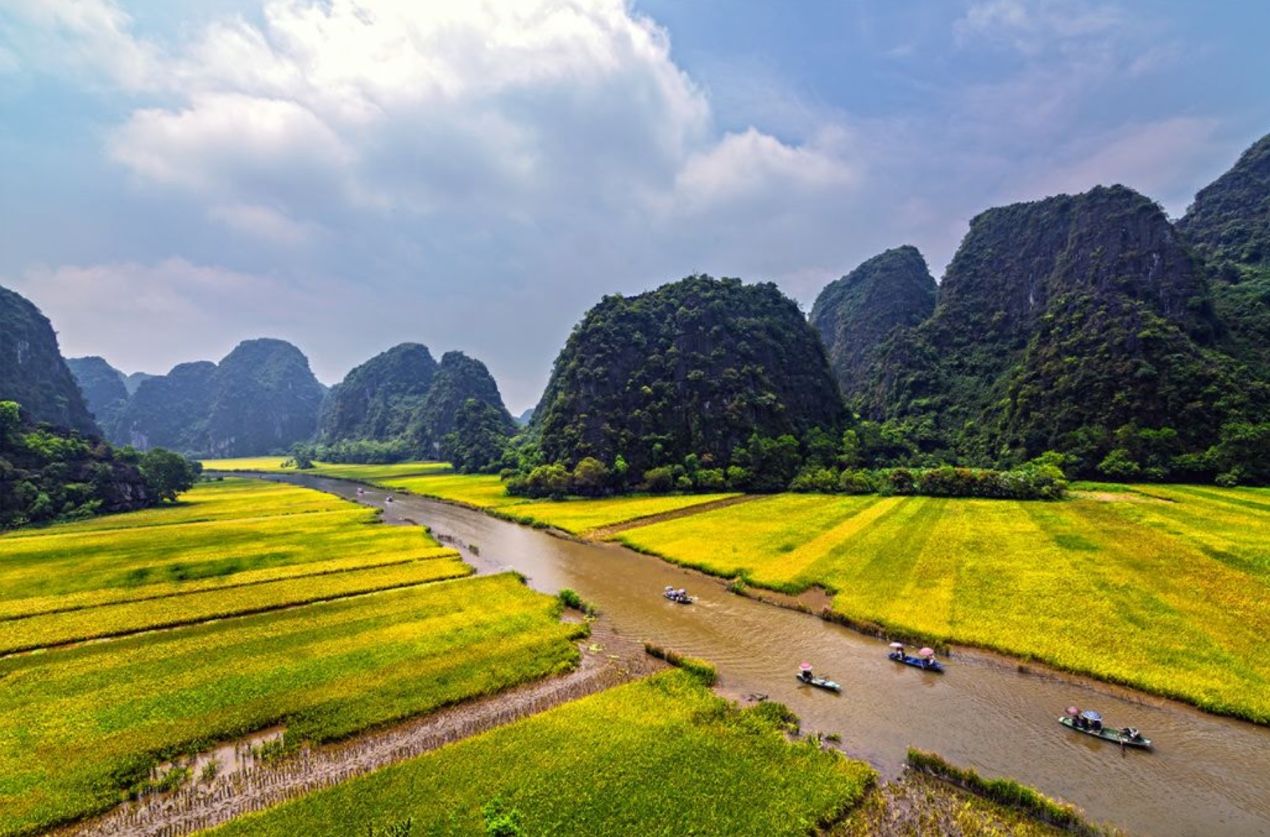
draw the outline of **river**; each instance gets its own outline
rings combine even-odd
[[[618,632],[714,662],[718,669],[720,691],[733,696],[760,693],[788,705],[801,717],[804,730],[840,734],[845,751],[872,764],[887,778],[899,775],[907,746],[929,750],[987,775],[1012,777],[1082,807],[1090,817],[1144,835],[1270,835],[1270,728],[1206,714],[1186,705],[1075,677],[1019,668],[1015,660],[957,648],[944,675],[924,672],[888,661],[886,643],[820,619],[732,594],[718,581],[616,545],[572,541],[462,507],[398,493],[385,505],[385,492],[336,479],[302,475],[270,476],[383,508],[388,522],[416,521],[460,542],[466,559],[484,573],[515,568],[537,589],[550,594],[568,586],[599,608]],[[1129,751],[1058,726],[1056,718],[1071,704],[1100,710],[1111,726],[1138,726],[1156,744],[1153,752]],[[800,685],[793,675],[803,659],[844,686],[839,696]],[[665,585],[688,588],[699,600],[694,606],[676,605],[660,597]]]

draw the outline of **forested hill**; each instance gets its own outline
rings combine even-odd
[[[608,296],[588,312],[573,331],[556,361],[546,391],[534,414],[532,429],[539,441],[544,460],[570,467],[591,456],[612,467],[620,459],[634,481],[652,467],[678,465],[690,456],[714,468],[726,467],[736,449],[755,435],[772,438],[788,434],[798,440],[813,427],[835,433],[844,421],[844,407],[820,340],[795,303],[770,283],[745,285],[739,280],[693,276],[634,297]]]
[[[919,251],[910,245],[886,251],[864,262],[848,274],[825,287],[816,299],[810,314],[810,320],[822,337],[834,372],[844,395],[850,400],[859,395],[878,348],[895,327],[917,325],[930,315],[935,306],[936,283]]]
[[[51,325],[36,306],[15,292],[0,287],[0,400],[9,400],[21,403],[26,414],[35,420],[73,429],[86,434],[99,435],[100,431],[77,385],[60,352],[56,335]]]
[[[129,396],[123,374],[98,355],[78,358],[68,358],[66,362],[80,389],[97,423],[108,435],[116,417],[123,408]]]
[[[515,430],[515,423],[505,407],[496,383],[485,364],[458,351],[450,351],[443,355],[431,387],[419,411],[415,416],[407,433],[416,446],[428,455],[440,455],[444,438],[456,429],[461,407],[470,400],[489,408],[487,412],[495,416],[496,423],[510,436]]]
[[[483,363],[456,350],[445,353],[438,364],[424,345],[407,342],[382,353],[351,371],[341,383],[332,388],[323,406],[318,440],[310,455],[333,461],[379,461],[409,457],[450,459],[461,470],[495,470],[502,462],[507,439],[516,431],[516,424],[504,406],[498,386]]]
[[[1270,379],[1270,134],[1244,152],[1231,170],[1200,191],[1187,213],[1178,223],[1179,229],[1211,267],[1216,310],[1227,332],[1223,337],[1229,351],[1247,362],[1253,375],[1263,380]]]
[[[276,339],[254,339],[242,342],[218,364],[202,362],[179,364],[168,374],[143,381],[121,412],[112,429],[111,439],[144,449],[160,445],[189,454],[231,457],[285,451],[297,442],[308,441],[316,430],[318,412],[326,391],[311,372],[307,358],[292,344]]]
[[[1184,217],[1178,221],[1178,227],[1204,258],[1216,263],[1228,263],[1252,267],[1270,268],[1270,134],[1256,142],[1242,154],[1233,167],[1208,186],[1199,191]]]
[[[331,443],[346,440],[368,440],[385,441],[403,436],[413,417],[422,405],[437,372],[437,364],[426,346],[415,343],[403,343],[383,352],[351,370],[340,383],[331,388],[322,407],[318,437],[319,443]]]
[[[920,325],[895,332],[880,349],[856,405],[869,419],[886,420],[911,443],[919,458],[987,465],[1012,464],[1052,449],[1074,454],[1076,471],[1124,477],[1139,468],[1166,469],[1185,453],[1199,455],[1217,441],[1224,425],[1264,415],[1265,389],[1243,378],[1240,364],[1219,347],[1223,325],[1215,311],[1208,276],[1156,203],[1126,188],[1115,186],[988,210],[974,219],[943,280],[934,313]]]

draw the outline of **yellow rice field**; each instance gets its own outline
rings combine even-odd
[[[316,571],[330,571],[332,560],[368,566],[447,554],[422,528],[384,526],[375,511],[308,489],[249,480],[234,479],[197,485],[174,506],[37,529],[26,529],[0,535],[0,614],[12,616],[44,612],[55,598],[76,599],[75,605],[96,604],[170,594],[191,583],[202,588],[233,583],[241,573],[261,573],[310,563]]]
[[[579,653],[572,641],[580,626],[559,622],[559,602],[531,591],[511,574],[424,585],[55,650],[0,658],[0,835],[30,833],[110,807],[119,801],[121,792],[145,780],[151,767],[177,754],[194,752],[212,743],[282,723],[288,741],[326,741],[555,672],[575,664]]]
[[[901,498],[779,495],[625,531],[617,539],[675,562],[792,593],[818,584],[833,593],[833,610],[851,619],[933,639],[984,646],[1194,702],[1201,707],[1270,722],[1270,660],[1263,652],[1270,627],[1270,500],[1263,491],[1181,486],[1142,486],[1113,495],[1094,491],[1057,503],[913,497]]]

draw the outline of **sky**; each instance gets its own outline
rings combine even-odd
[[[65,355],[101,354],[121,370],[161,373],[180,361],[221,358],[241,339],[271,335],[299,345],[325,384],[399,341],[423,342],[437,355],[456,348],[487,362],[513,413],[535,404],[572,325],[606,293],[637,293],[694,273],[775,282],[807,310],[821,287],[886,248],[913,243],[938,279],[975,214],[992,206],[1120,182],[1154,198],[1173,216],[1270,126],[1269,3],[1172,0],[804,0],[798,3],[707,0],[190,0],[0,0],[0,284],[30,297],[54,323]]]

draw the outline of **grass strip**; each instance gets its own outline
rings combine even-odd
[[[414,834],[483,834],[497,822],[519,821],[521,833],[570,835],[629,834],[804,835],[829,826],[850,811],[876,779],[870,767],[808,742],[791,742],[769,708],[740,709],[711,693],[687,672],[669,671],[594,695],[399,764],[231,822],[212,833],[219,835],[335,835],[379,833],[409,820]]]
[[[448,556],[353,571],[273,581],[238,587],[106,605],[68,612],[45,614],[5,623],[0,638],[0,655],[158,629],[165,629],[228,617],[259,613],[321,601],[470,575],[473,571],[455,552]]]
[[[515,575],[506,574],[429,584],[30,655],[0,658],[0,835],[29,834],[108,808],[145,780],[154,764],[277,724],[286,725],[288,742],[332,740],[575,666],[579,654],[572,640],[586,627],[559,622],[560,602],[529,590]]]
[[[937,754],[909,747],[906,760],[909,767],[948,782],[962,789],[1024,813],[1038,820],[1076,834],[1097,837],[1111,833],[1107,829],[1089,822],[1082,811],[1074,806],[1053,799],[1028,786],[1011,779],[986,779],[972,769],[955,766]]]

